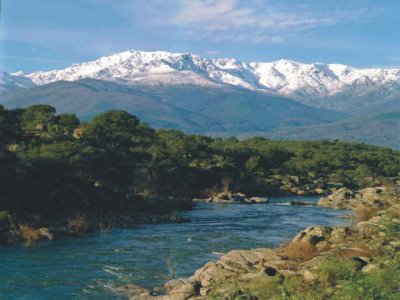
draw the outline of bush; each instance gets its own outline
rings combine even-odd
[[[358,300],[371,299],[379,299],[394,300],[400,299],[400,286],[399,279],[400,277],[399,262],[387,265],[384,269],[375,272],[343,283],[341,288],[336,290],[335,299],[354,299]]]
[[[28,225],[20,225],[19,230],[20,235],[23,240],[25,241],[25,245],[28,246],[28,247],[33,245],[33,243],[41,239],[41,235],[40,231],[36,230],[35,228],[31,227]]]
[[[358,267],[358,263],[351,258],[336,258],[334,259],[329,259],[319,266],[318,271],[317,271],[319,275],[320,281],[323,287],[335,286],[339,281],[344,280],[348,280],[352,278],[355,274]]]
[[[357,222],[360,222],[367,221],[373,217],[378,215],[379,209],[376,207],[371,205],[367,205],[361,204],[356,207],[355,212]]]
[[[89,222],[84,214],[80,214],[78,215],[77,215],[68,219],[68,226],[69,230],[72,234],[76,234],[79,235],[87,232],[87,231],[89,227]]]
[[[319,254],[318,249],[313,245],[309,243],[305,242],[292,242],[289,244],[281,246],[278,250],[280,254],[286,256],[291,260],[297,262],[304,262],[310,260]]]

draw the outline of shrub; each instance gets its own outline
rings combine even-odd
[[[330,286],[335,286],[338,281],[351,279],[354,275],[357,269],[357,262],[350,258],[337,258],[333,260],[327,260],[322,264],[319,267],[317,271],[319,274],[320,281],[322,285],[326,288]]]
[[[304,262],[309,260],[313,258],[319,254],[318,249],[313,245],[309,243],[305,242],[292,242],[292,243],[285,245],[281,246],[278,250],[281,254],[286,256],[291,260],[298,262]]]
[[[397,263],[390,264],[383,269],[355,279],[345,282],[341,288],[336,290],[336,299],[355,299],[359,300],[368,299],[384,299],[391,300],[400,299],[400,283],[399,285],[400,271]]]
[[[393,213],[390,214],[385,218],[384,223],[384,228],[386,235],[388,239],[397,240],[399,240],[400,238],[400,219],[394,217]]]
[[[355,212],[356,218],[358,222],[360,222],[367,221],[373,217],[378,215],[379,210],[377,207],[370,205],[365,205],[361,204],[356,207]]]
[[[361,245],[356,248],[352,248],[340,249],[340,251],[338,251],[337,255],[343,257],[372,257],[376,255],[375,251],[374,251],[365,245]]]
[[[28,246],[28,247],[33,245],[33,243],[41,238],[41,232],[32,227],[28,225],[20,225],[19,227],[19,231],[21,238],[25,241],[25,245]]]
[[[71,233],[76,234],[82,234],[86,232],[87,232],[89,226],[89,222],[84,214],[80,214],[68,219],[68,227]]]

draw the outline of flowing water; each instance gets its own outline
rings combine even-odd
[[[317,201],[315,197],[278,197],[270,199],[270,204],[251,205],[198,203],[194,210],[179,213],[190,218],[193,222],[184,224],[161,224],[143,225],[130,229],[116,230],[107,233],[91,234],[83,237],[62,239],[37,243],[32,247],[0,247],[0,299],[118,299],[114,288],[129,283],[133,283],[148,287],[160,286],[170,277],[177,276],[181,277],[190,276],[198,268],[208,261],[217,259],[219,254],[234,249],[247,249],[259,247],[270,247],[292,238],[299,231],[310,225],[340,225],[349,223],[344,216],[349,212],[315,207],[289,206],[291,200]]]

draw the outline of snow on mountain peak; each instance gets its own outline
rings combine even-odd
[[[33,85],[32,81],[29,78],[22,76],[23,74],[22,72],[18,72],[13,74],[9,74],[5,72],[0,72],[0,93],[2,94],[7,92],[13,90],[21,88],[27,88]]]
[[[120,81],[126,84],[147,84],[151,85],[164,84],[183,84],[212,85],[229,84],[249,89],[254,89],[281,94],[295,99],[308,101],[312,99],[327,97],[348,89],[361,90],[367,85],[369,89],[384,89],[386,84],[400,84],[400,69],[357,69],[346,65],[317,63],[307,64],[285,59],[269,62],[257,62],[247,63],[231,58],[206,59],[191,53],[174,53],[162,51],[149,52],[133,50],[123,52],[100,58],[90,62],[73,65],[65,69],[45,72],[37,72],[25,75],[38,85],[45,84],[61,80],[73,81],[85,78],[90,78],[113,81]]]

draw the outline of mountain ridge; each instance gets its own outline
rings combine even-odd
[[[156,127],[175,128],[185,132],[221,136],[236,135],[240,137],[258,135],[281,139],[340,139],[358,141],[400,148],[400,141],[395,129],[400,127],[399,118],[380,118],[375,116],[400,112],[400,69],[359,69],[339,64],[304,64],[289,60],[280,60],[268,63],[245,63],[235,59],[211,59],[203,58],[192,53],[148,52],[130,50],[85,63],[73,65],[65,69],[45,72],[0,74],[0,92],[3,91],[0,103],[11,108],[22,107],[42,103],[53,105],[60,112],[71,112],[88,121],[94,114],[110,109],[124,109]]]
[[[217,89],[210,87],[201,87],[194,85],[178,85],[173,89],[169,87],[130,86],[123,85],[113,82],[87,78],[77,81],[59,81],[4,95],[0,100],[0,104],[10,108],[26,107],[31,105],[44,103],[54,106],[59,113],[76,113],[80,118],[87,120],[96,114],[111,109],[122,109],[136,115],[144,121],[150,123],[156,127],[175,128],[191,133],[198,133],[224,136],[238,133],[249,134],[253,131],[268,131],[272,129],[288,126],[319,124],[339,120],[347,115],[331,111],[310,107],[282,97],[268,95],[233,86],[227,86]]]
[[[117,82],[123,84],[171,85],[188,84],[217,87],[227,84],[291,98],[303,104],[339,111],[352,112],[356,114],[359,107],[359,101],[353,105],[351,100],[363,97],[373,104],[382,104],[400,99],[400,69],[374,68],[359,69],[341,64],[328,64],[318,63],[306,64],[284,59],[271,62],[255,62],[245,63],[233,58],[221,58],[213,59],[203,58],[192,53],[176,53],[161,51],[149,52],[130,50],[85,63],[75,64],[65,69],[45,72],[36,72],[24,75],[37,85],[41,85],[61,80],[74,81],[86,78],[90,78]],[[373,95],[373,99],[368,96]]]

